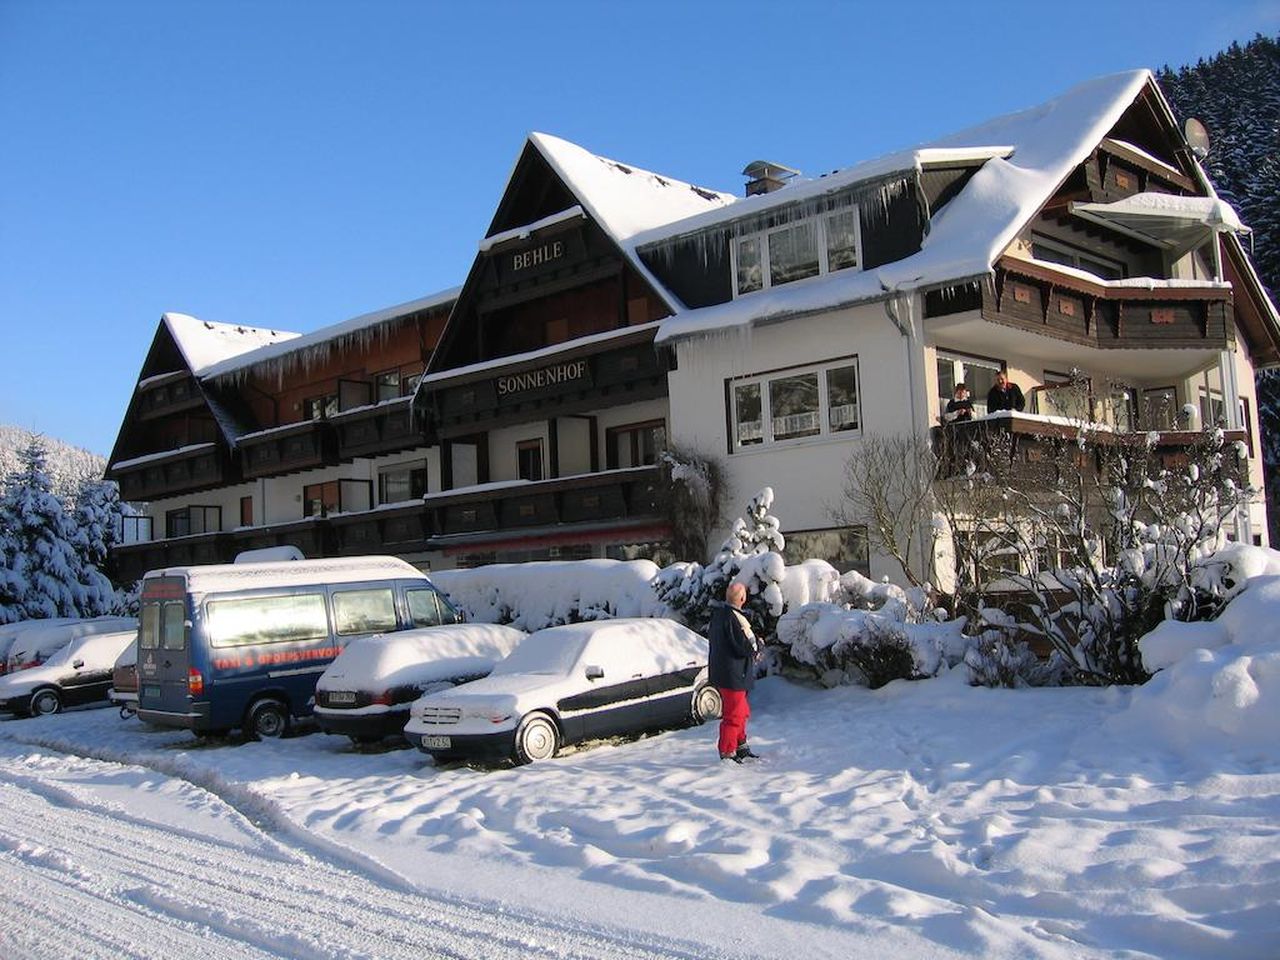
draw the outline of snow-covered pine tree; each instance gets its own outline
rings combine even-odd
[[[758,634],[768,640],[775,635],[777,619],[783,611],[784,601],[781,586],[785,573],[785,562],[780,554],[785,544],[779,520],[770,513],[775,494],[766,486],[752,498],[744,518],[736,518],[730,533],[711,562],[704,566],[697,563],[677,563],[663,569],[653,583],[659,599],[675,611],[694,630],[705,634],[709,626],[711,601],[722,600],[729,582],[736,580],[747,585],[748,597],[745,607],[756,621]]]
[[[1206,123],[1213,147],[1204,167],[1219,194],[1236,208],[1244,222],[1252,228],[1252,258],[1263,282],[1273,296],[1280,290],[1280,38],[1259,36],[1243,46],[1234,42],[1228,49],[1193,66],[1161,69],[1157,78],[1181,120],[1193,116]],[[1258,375],[1258,416],[1268,480],[1267,494],[1272,543],[1280,542],[1280,375],[1268,370]]]
[[[6,476],[0,500],[0,517],[5,575],[0,594],[0,621],[61,616],[97,616],[114,610],[115,592],[107,577],[82,557],[75,544],[75,531],[64,502],[53,492],[43,447],[34,436],[20,453],[18,469]]]
[[[103,479],[84,479],[76,492],[73,514],[73,541],[85,561],[111,577],[110,551],[116,545],[122,524],[123,505],[119,497],[119,488],[115,482]]]

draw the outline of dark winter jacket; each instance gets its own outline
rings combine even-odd
[[[955,398],[949,401],[945,411],[948,416],[948,419],[956,422],[973,420],[973,403],[972,399],[967,397],[963,399]]]
[[[755,661],[756,647],[753,639],[746,634],[731,605],[723,601],[713,601],[709,629],[709,645],[708,679],[711,686],[734,690],[752,690],[755,679]]]
[[[1008,383],[1005,389],[1001,390],[998,386],[993,386],[990,390],[987,397],[987,412],[992,413],[1004,410],[1021,411],[1025,408],[1025,401],[1022,391],[1016,384]]]

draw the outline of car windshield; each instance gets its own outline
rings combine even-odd
[[[531,673],[564,675],[570,672],[583,648],[585,641],[582,636],[553,628],[534,633],[522,641],[514,651],[493,669],[493,675],[521,673]]]

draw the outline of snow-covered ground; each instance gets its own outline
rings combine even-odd
[[[135,956],[166,955],[157,945],[208,932],[209,956],[360,956],[439,955],[457,956],[910,957],[1275,957],[1280,943],[1280,770],[1274,745],[1188,749],[1183,735],[1167,738],[1145,689],[971,689],[960,669],[929,681],[819,691],[768,678],[753,695],[752,744],[766,759],[752,767],[718,763],[711,727],[669,732],[633,742],[596,744],[542,764],[501,770],[439,769],[415,750],[356,753],[345,739],[314,734],[276,742],[199,746],[189,734],[150,730],[107,709],[0,723],[0,806],[0,883],[32,892],[0,908],[0,954],[89,956],[66,929],[135,922],[170,932],[134,941]],[[130,956],[117,932],[93,933],[105,956]]]

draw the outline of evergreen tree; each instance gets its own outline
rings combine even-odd
[[[111,576],[111,549],[117,544],[122,525],[123,508],[117,484],[109,480],[86,478],[80,485],[76,493],[73,515],[73,541],[84,561]]]
[[[1280,287],[1280,38],[1259,36],[1243,46],[1237,43],[1212,58],[1174,70],[1167,66],[1159,72],[1158,80],[1180,118],[1195,117],[1205,123],[1211,137],[1211,152],[1203,165],[1220,196],[1235,206],[1243,221],[1253,229],[1252,258],[1262,280],[1274,298]],[[1280,543],[1280,377],[1269,371],[1258,375],[1258,416],[1268,483],[1267,493],[1272,543]]]
[[[4,491],[0,496],[0,547],[3,551],[4,576],[0,584],[0,621],[66,616],[95,616],[110,612],[115,606],[114,589],[105,575],[82,556],[75,543],[76,531],[65,504],[53,491],[42,444],[34,436],[20,454],[18,468],[5,479]]]

